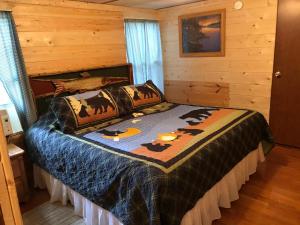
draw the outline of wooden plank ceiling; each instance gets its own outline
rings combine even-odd
[[[113,5],[130,7],[139,8],[158,9],[170,8],[171,7],[197,2],[203,1],[205,0],[78,0],[80,1],[94,3],[108,4]]]

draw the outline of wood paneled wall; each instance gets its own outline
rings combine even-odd
[[[156,19],[157,12],[153,10],[146,10],[81,2],[69,1],[27,0],[16,0],[8,2],[2,4],[2,8],[6,8],[10,7],[13,13],[24,57],[27,73],[32,76],[53,73],[71,71],[96,67],[126,63],[126,48],[124,30],[124,18]]]
[[[126,62],[125,38],[124,35],[123,16],[121,12],[117,12],[97,10],[59,7],[54,6],[24,5],[18,5],[13,9],[13,13],[23,53],[28,74],[33,75],[44,73],[52,73],[90,68],[103,65],[111,65]]]
[[[207,1],[161,10],[159,12],[161,26],[164,57],[164,68],[166,84],[165,91],[168,99],[178,102],[183,102],[234,107],[248,108],[260,111],[268,118],[269,112],[272,75],[276,24],[277,4],[277,0],[243,0],[244,4],[244,8],[240,10],[233,10],[234,0],[207,0]],[[178,16],[185,14],[214,10],[226,8],[226,57],[179,58],[179,51]]]
[[[210,0],[156,11],[73,1],[29,0],[12,0],[0,3],[0,8],[12,9],[20,39],[28,74],[32,75],[90,68],[97,66],[117,64],[126,62],[126,51],[123,22],[123,18],[160,19],[161,23],[166,87],[165,91],[168,99],[178,102],[182,102],[256,109],[263,113],[268,119],[270,100],[274,49],[277,5],[277,0],[244,0],[244,8],[240,10],[233,10],[234,0]],[[226,8],[226,57],[179,58],[178,27],[178,16],[186,14],[218,9]],[[182,90],[181,94],[176,90]]]

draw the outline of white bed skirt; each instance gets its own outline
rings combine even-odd
[[[237,200],[239,197],[238,192],[243,184],[248,181],[251,174],[255,173],[258,163],[264,161],[264,156],[261,144],[260,144],[258,149],[250,153],[215,185],[195,204],[194,208],[187,212],[182,220],[181,225],[211,225],[213,220],[221,218],[219,207],[230,208],[231,202]],[[112,213],[98,206],[82,196],[37,166],[34,166],[34,173],[35,187],[38,187],[42,189],[47,188],[51,197],[50,202],[55,202],[59,201],[66,205],[69,200],[74,207],[74,213],[79,216],[84,218],[86,225],[123,225]]]

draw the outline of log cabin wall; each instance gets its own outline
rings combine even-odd
[[[245,6],[240,10],[233,9],[234,0],[208,0],[206,1],[167,9],[159,10],[159,14],[161,26],[164,57],[165,86],[165,92],[167,99],[177,102],[247,108],[253,109],[262,112],[268,119],[269,113],[275,38],[277,8],[277,0],[243,0]],[[192,13],[209,11],[226,8],[226,57],[208,57],[180,58],[179,51],[178,16]]]
[[[15,0],[0,3],[0,9],[11,9],[14,17],[26,66],[27,72],[30,76],[35,76],[45,74],[92,68],[95,67],[126,63],[126,50],[124,30],[124,18],[153,19],[157,19],[157,12],[153,10],[134,9],[125,7],[113,6],[106,5],[72,1],[30,0]]]

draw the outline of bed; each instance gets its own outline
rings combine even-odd
[[[80,129],[68,135],[57,128],[57,118],[51,110],[44,114],[32,127],[26,134],[26,139],[29,155],[34,164],[35,179],[37,186],[49,188],[52,201],[60,200],[66,203],[69,199],[74,206],[76,214],[83,216],[88,225],[120,224],[129,225],[182,225],[194,224],[205,225],[220,217],[219,207],[230,207],[230,202],[238,198],[238,191],[243,183],[248,180],[250,175],[256,171],[256,166],[272,148],[273,142],[268,124],[261,114],[250,110],[188,105],[184,105],[161,101],[160,103],[143,108],[126,115],[108,120],[102,123]],[[104,69],[98,68],[97,76],[128,77],[127,81],[122,80],[122,85],[132,82],[132,71],[129,64]],[[45,96],[51,100],[51,94],[35,96]],[[59,79],[67,76],[59,74]],[[49,77],[44,77],[45,81],[49,81]],[[85,72],[80,71],[76,76]],[[90,70],[86,73],[93,74]]]

